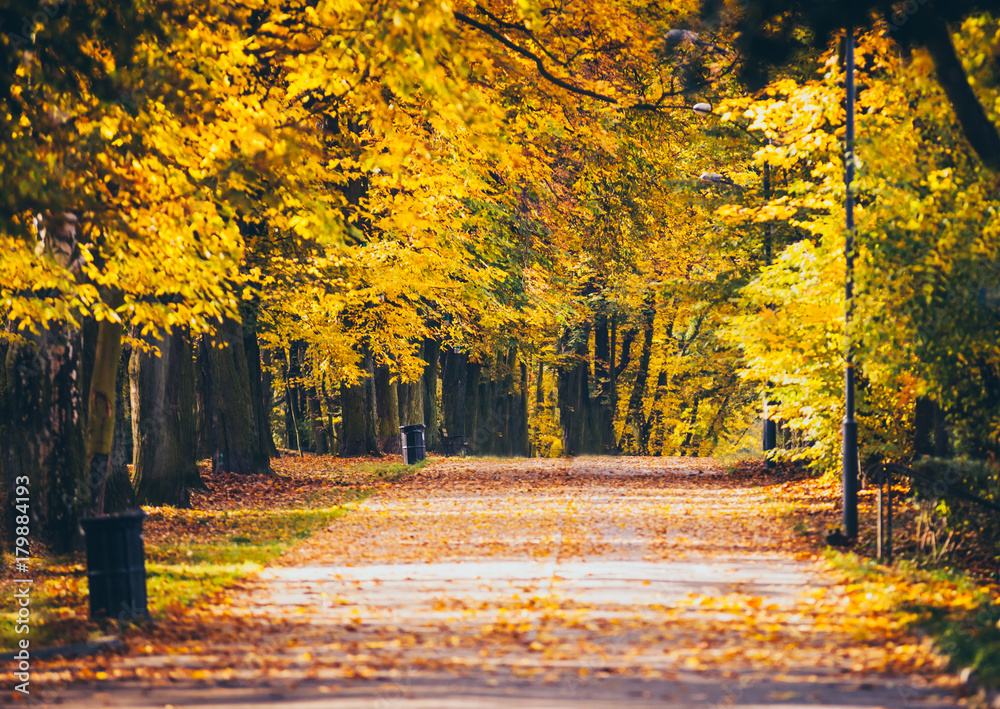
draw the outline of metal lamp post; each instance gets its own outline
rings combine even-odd
[[[858,495],[858,457],[857,424],[855,417],[854,345],[852,334],[855,229],[854,220],[854,200],[852,190],[855,163],[854,158],[855,127],[854,122],[855,98],[855,71],[853,25],[848,25],[846,29],[846,106],[845,199],[846,223],[845,256],[846,273],[845,286],[845,329],[846,337],[844,395],[845,410],[842,428],[843,460],[842,476],[843,486],[843,535],[850,539],[856,538],[858,531],[857,499]]]

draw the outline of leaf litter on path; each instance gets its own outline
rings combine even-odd
[[[267,682],[328,694],[373,693],[385,681],[419,699],[430,686],[452,683],[481,692],[547,688],[552,697],[626,699],[689,702],[837,702],[860,691],[874,702],[894,698],[925,706],[951,706],[951,701],[931,690],[946,662],[925,642],[909,636],[902,620],[868,607],[838,585],[778,514],[777,479],[723,474],[711,460],[679,458],[582,458],[565,460],[446,460],[409,474],[288,553],[244,588],[130,638],[130,655],[103,658],[79,667],[50,663],[49,679],[84,679],[96,687],[153,688],[185,682],[213,686]]]

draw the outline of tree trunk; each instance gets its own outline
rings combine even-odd
[[[133,509],[138,505],[128,468],[133,458],[133,443],[129,365],[132,353],[130,347],[126,346],[122,351],[116,377],[115,392],[116,398],[114,434],[104,501],[104,512],[113,513]]]
[[[613,367],[612,377],[616,382],[628,367],[631,362],[632,346],[638,334],[638,329],[631,328],[624,333],[622,338],[621,353],[620,361]]]
[[[353,385],[341,384],[342,420],[343,433],[341,451],[343,456],[348,457],[363,456],[368,452],[367,448],[364,406],[365,408],[364,387],[363,382]]]
[[[570,368],[560,372],[559,378],[560,384],[559,393],[560,419],[563,435],[563,447],[565,455],[576,456],[590,451],[588,425],[591,420],[589,384],[589,328],[578,341],[573,352],[574,356]]]
[[[377,435],[377,416],[373,367],[371,355],[366,353],[364,363],[367,376],[354,386],[342,385],[341,390],[343,426],[343,455],[348,456],[376,455],[379,453]]]
[[[329,451],[328,435],[322,409],[319,393],[315,386],[310,385],[306,390],[311,427],[314,443],[314,452],[318,455],[327,455]]]
[[[681,445],[680,456],[690,456],[697,455],[698,450],[694,443],[695,430],[700,402],[700,398],[696,398],[690,415],[687,421],[687,428],[684,439]]]
[[[208,356],[208,349],[205,338],[199,337],[193,342],[197,383],[195,394],[196,424],[196,459],[201,460],[212,457],[212,416],[210,396],[211,390],[211,374]]]
[[[934,428],[934,402],[927,397],[923,396],[917,398],[915,405],[914,438],[913,445],[915,456],[929,456],[935,451],[932,439],[932,435]]]
[[[614,366],[614,357],[609,325],[606,315],[602,313],[598,315],[594,333],[594,371],[596,394],[594,402],[596,431],[598,435],[600,453],[612,453],[615,447],[614,436],[614,422],[616,399],[615,393],[616,387],[613,376]]]
[[[300,443],[306,450],[315,451],[315,441],[313,437],[313,430],[310,424],[310,417],[306,380],[308,374],[307,343],[298,340],[294,345],[296,353],[297,374],[293,375],[292,382],[293,399],[295,404],[295,419],[297,423]]]
[[[31,528],[53,553],[62,554],[80,547],[79,519],[85,511],[89,496],[89,482],[84,436],[86,410],[82,358],[83,333],[79,330],[54,325],[38,334],[26,334],[26,343],[10,346],[6,355],[7,446],[4,451],[8,486],[27,478],[31,500]]]
[[[375,384],[374,365],[372,356],[370,352],[365,356],[365,366],[368,376],[363,381],[365,405],[364,413],[365,417],[366,439],[367,448],[370,455],[380,455],[381,451],[378,444],[378,425],[379,421],[378,402]]]
[[[425,425],[425,443],[427,451],[436,451],[439,446],[439,438],[438,383],[438,363],[441,343],[433,339],[425,339],[422,357],[427,363],[422,376],[423,389],[422,394],[424,413],[423,421]]]
[[[661,369],[656,382],[656,389],[650,414],[645,423],[643,430],[641,451],[646,455],[661,456],[663,451],[665,435],[664,413],[661,406],[661,401],[666,391],[667,385],[667,374],[665,369]],[[653,444],[651,448],[650,441]]]
[[[268,405],[269,397],[265,391],[259,342],[256,330],[256,314],[250,307],[240,309],[243,316],[243,347],[247,363],[249,390],[258,450],[257,455],[264,459],[270,459],[274,445],[270,422],[270,409]]]
[[[297,343],[293,343],[287,352],[285,372],[285,434],[286,448],[299,450],[300,456],[303,449],[303,429],[301,425],[303,420],[299,402],[300,398],[299,382],[301,378],[301,368]]]
[[[952,106],[967,139],[982,161],[993,170],[1000,170],[1000,134],[973,90],[961,61],[956,52],[947,23],[929,7],[914,15],[914,22],[911,29],[918,39],[924,43],[933,61],[938,80]]]
[[[516,419],[519,407],[516,402],[516,391],[514,375],[517,368],[517,348],[511,347],[507,353],[504,370],[504,383],[502,391],[503,421],[503,432],[502,436],[503,448],[502,454],[509,457],[515,455],[516,441],[518,437],[519,425]]]
[[[401,453],[398,392],[396,383],[391,381],[391,373],[388,367],[380,364],[375,371],[375,377],[376,409],[378,413],[378,449],[384,453],[396,454]]]
[[[655,310],[648,304],[644,314],[644,324],[643,341],[638,370],[629,400],[625,424],[622,433],[618,448],[623,451],[629,448],[636,449],[640,442],[640,435],[643,422],[643,399],[645,394],[648,377],[654,331]]]
[[[518,426],[515,438],[515,444],[514,455],[527,456],[530,454],[529,449],[529,422],[528,403],[529,389],[527,364],[521,361],[520,366],[520,392],[517,410],[518,410]]]
[[[194,367],[192,345],[186,332],[176,329],[172,333],[152,342],[159,350],[159,356],[138,350],[133,351],[130,363],[132,426],[134,445],[133,462],[134,466],[133,477],[137,499],[140,504],[185,507],[189,505],[188,487],[198,478],[195,444]]]
[[[263,409],[261,415],[267,420],[267,457],[278,457],[278,452],[274,437],[274,431],[271,425],[271,419],[274,408],[274,378],[272,369],[273,353],[270,348],[264,348],[261,352],[262,365],[261,370],[261,399],[263,403]]]
[[[466,438],[470,453],[476,455],[480,454],[476,443],[478,429],[480,425],[479,418],[479,406],[480,384],[482,373],[482,363],[468,363],[465,390],[464,413],[465,417],[462,429]]]
[[[242,326],[237,320],[227,319],[220,327],[214,338],[204,335],[209,372],[210,400],[212,414],[213,472],[221,471],[242,474],[266,474],[271,472],[268,458],[261,454],[259,437],[254,425],[253,404],[251,398],[248,369],[243,345]]]
[[[9,475],[7,457],[11,447],[10,436],[11,413],[7,382],[6,359],[9,348],[9,343],[0,336],[0,575],[2,575],[6,567],[4,552],[13,552],[14,529],[17,525],[15,519],[17,511],[13,509],[11,495],[14,491],[14,481]]]
[[[404,426],[422,423],[424,415],[423,396],[423,389],[421,379],[413,382],[400,383],[398,387],[400,425]]]
[[[335,454],[342,449],[342,443],[341,434],[336,425],[334,420],[335,402],[334,397],[331,393],[331,388],[327,387],[326,374],[324,373],[321,383],[321,392],[326,406],[327,428],[330,437],[329,444],[329,450],[331,454]]]
[[[85,443],[90,488],[89,497],[89,513],[93,515],[103,514],[104,500],[114,436],[117,397],[116,392],[117,372],[121,358],[122,322],[104,319],[98,324],[96,344],[89,385],[87,420]],[[113,298],[112,307],[120,303],[121,297]]]
[[[934,430],[934,456],[941,458],[945,458],[951,455],[951,446],[944,412],[938,403],[934,401],[933,406]]]
[[[495,385],[488,371],[480,374],[480,383],[478,399],[479,403],[479,412],[477,418],[477,428],[472,437],[477,455],[492,455],[496,453],[496,445],[497,415],[495,410],[494,393]]]
[[[452,348],[447,348],[442,357],[442,371],[441,384],[442,388],[441,409],[442,428],[448,437],[465,435],[465,396],[467,372],[467,355]]]

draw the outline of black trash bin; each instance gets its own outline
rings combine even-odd
[[[411,465],[426,458],[424,431],[425,433],[425,426],[423,423],[400,427],[402,442],[402,447],[403,463]]]
[[[143,520],[146,515],[141,509],[115,514],[98,516],[81,520],[86,542],[90,613],[92,619],[109,618],[125,621],[149,617],[146,592],[146,578],[142,529]]]

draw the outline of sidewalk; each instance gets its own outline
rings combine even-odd
[[[509,462],[454,460],[430,466],[374,498],[291,553],[222,605],[190,613],[187,626],[157,629],[173,652],[148,654],[136,646],[128,656],[110,658],[104,675],[47,696],[62,707],[397,707],[401,708],[783,706],[958,706],[948,690],[934,689],[929,681],[940,660],[914,640],[900,663],[900,638],[880,637],[851,612],[836,588],[769,510],[767,487],[721,476],[710,460],[584,458]],[[909,670],[923,666],[926,677]]]

